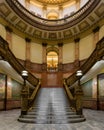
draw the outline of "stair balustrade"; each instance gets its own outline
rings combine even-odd
[[[74,73],[70,76],[68,78],[64,79],[64,87],[68,96],[69,100],[71,104],[71,106],[77,113],[78,114],[83,114],[82,109],[83,108],[82,104],[83,92],[81,87],[80,80],[82,77],[83,76],[78,77],[77,75],[76,77],[76,72]],[[87,73],[94,64],[98,61],[102,60],[104,56],[104,36],[96,45],[96,47],[92,53],[83,65],[78,68],[78,70],[82,70],[83,74],[83,75]],[[74,102],[74,106],[73,104]]]
[[[28,77],[27,77],[25,82],[28,81],[31,85],[32,86],[28,86],[25,84],[23,85],[21,94],[22,98],[21,103],[21,112],[22,114],[26,114],[29,108],[31,107],[32,103],[31,104],[30,101],[31,99],[31,102],[34,101],[35,97],[37,93],[41,83],[39,79],[34,76],[29,72],[28,73]],[[5,40],[0,36],[0,56],[1,56],[3,60],[7,61],[16,71],[20,76],[22,76],[21,73],[23,70],[27,70],[26,69],[17,59],[14,55],[9,48],[9,45],[7,41]]]

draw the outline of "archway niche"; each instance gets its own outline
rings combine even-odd
[[[58,53],[58,49],[54,47],[55,48],[51,47],[47,49],[47,71],[53,72],[58,71],[58,64],[59,58]]]

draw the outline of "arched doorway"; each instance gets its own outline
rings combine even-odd
[[[61,70],[60,72],[58,68],[59,62],[59,48],[52,46],[51,47],[47,47],[46,52],[46,58],[47,70],[43,72],[42,77],[42,87],[62,87],[63,85],[62,81],[64,80],[62,80],[63,76]]]
[[[47,54],[47,71],[49,71],[53,72],[58,70],[58,54],[54,51],[49,51]]]

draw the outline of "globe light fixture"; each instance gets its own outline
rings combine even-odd
[[[26,80],[28,76],[28,71],[24,70],[21,72],[21,74],[24,80],[24,87],[26,84]]]
[[[76,77],[77,76],[79,77],[83,75],[82,72],[82,70],[78,70],[76,73]]]

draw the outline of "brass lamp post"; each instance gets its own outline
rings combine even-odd
[[[76,76],[79,77],[78,81],[78,85],[77,85],[75,93],[76,97],[76,111],[78,115],[83,115],[83,113],[82,108],[83,108],[82,104],[83,92],[80,82],[80,78],[81,78],[83,74],[82,75],[82,70],[78,70],[76,73]]]
[[[24,80],[24,88],[26,85],[26,80],[28,77],[28,71],[24,70],[21,72],[21,74]]]
[[[27,113],[28,107],[28,89],[26,85],[26,81],[28,77],[28,71],[24,70],[21,72],[22,78],[23,76],[24,82],[23,87],[21,93],[21,116],[24,115],[28,114]]]

